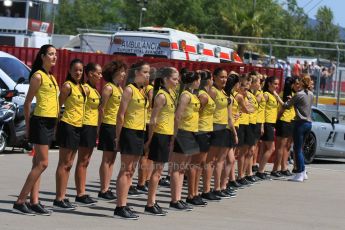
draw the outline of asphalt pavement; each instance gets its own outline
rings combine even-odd
[[[170,189],[161,187],[158,189],[157,202],[168,211],[168,215],[164,217],[159,217],[147,215],[143,212],[146,201],[146,194],[138,197],[130,197],[128,203],[140,216],[138,221],[113,219],[114,202],[99,201],[94,207],[79,207],[74,211],[56,211],[50,216],[26,216],[12,213],[12,206],[22,186],[31,166],[31,158],[26,154],[8,152],[0,156],[0,230],[15,229],[59,229],[63,230],[72,229],[148,229],[152,230],[159,229],[249,229],[253,230],[258,229],[323,229],[345,229],[345,179],[345,161],[317,161],[307,167],[309,174],[309,180],[302,183],[289,182],[285,179],[268,181],[264,181],[247,188],[239,190],[236,198],[227,199],[220,202],[211,202],[204,208],[195,207],[193,211],[189,212],[169,211]],[[58,158],[58,150],[51,150],[49,157],[49,165],[42,177],[40,200],[47,206],[52,206],[52,202],[55,197],[55,174]],[[102,155],[100,151],[94,151],[89,167],[87,181],[87,193],[96,198],[99,190],[99,180],[98,171]],[[71,172],[67,193],[68,198],[73,202],[75,197],[74,172],[74,167]],[[111,184],[115,188],[115,180],[119,170],[115,170]],[[119,156],[116,161],[116,166],[119,166]],[[186,188],[184,188],[183,197],[186,197]]]

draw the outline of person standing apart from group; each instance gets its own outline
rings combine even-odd
[[[103,79],[107,82],[103,88],[102,92],[101,103],[99,107],[100,117],[99,121],[100,125],[99,132],[99,138],[98,149],[103,151],[101,164],[99,169],[100,181],[100,190],[98,194],[98,198],[109,201],[117,199],[116,197],[110,188],[110,183],[117,152],[117,147],[115,142],[116,134],[116,129],[117,115],[123,92],[121,86],[126,76],[127,66],[121,61],[113,61],[106,64],[103,69]]]
[[[94,147],[96,147],[97,132],[99,119],[99,114],[98,110],[101,98],[99,93],[96,88],[102,77],[102,69],[100,65],[93,63],[88,63],[85,68],[85,73],[87,78],[87,82],[83,86],[87,97],[85,107],[85,111],[83,120],[83,124],[80,135],[80,145],[79,145],[77,161],[75,172],[75,180],[77,195],[75,199],[76,203],[87,206],[95,204],[97,202],[85,193],[86,180],[87,170]]]
[[[79,147],[80,139],[80,135],[83,123],[86,98],[86,94],[83,85],[83,73],[84,67],[83,62],[79,59],[75,59],[71,61],[68,74],[65,82],[61,88],[61,92],[59,96],[59,102],[60,106],[64,105],[65,107],[61,120],[59,122],[57,130],[57,139],[59,146],[59,159],[56,171],[56,197],[53,203],[55,209],[70,210],[74,210],[76,207],[65,197],[70,171],[73,165],[74,158]]]
[[[56,124],[59,112],[59,100],[58,102],[59,87],[54,76],[51,73],[51,68],[55,66],[57,58],[55,46],[50,45],[43,45],[38,52],[32,66],[32,69],[29,76],[30,84],[24,105],[24,112],[26,127],[26,135],[31,143],[34,144],[35,155],[32,160],[33,164],[31,170],[17,199],[13,206],[13,211],[16,212],[27,215],[34,215],[36,214],[49,216],[52,213],[42,205],[39,200],[39,192],[41,175],[48,166],[48,154],[49,148],[54,138]],[[32,116],[31,114],[31,105],[34,97],[36,97],[36,105]],[[30,192],[30,203],[26,203],[27,196]]]

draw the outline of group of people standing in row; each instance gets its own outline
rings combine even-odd
[[[287,161],[291,144],[294,143],[295,174],[291,180],[301,182],[307,178],[302,151],[304,136],[311,130],[312,81],[308,75],[287,79],[282,94],[278,95],[279,79],[272,77],[267,77],[255,72],[241,75],[218,68],[211,72],[207,70],[179,71],[172,67],[154,68],[144,62],[135,63],[129,69],[122,61],[112,61],[103,67],[94,63],[88,63],[84,68],[84,63],[78,59],[72,60],[66,80],[60,88],[50,71],[57,61],[56,50],[52,45],[44,45],[40,49],[34,62],[30,76],[30,86],[24,106],[27,131],[30,142],[34,144],[35,152],[32,168],[13,208],[17,212],[29,215],[39,214],[48,216],[52,213],[39,202],[40,175],[48,167],[48,153],[49,147],[55,136],[59,147],[59,158],[56,174],[56,196],[52,206],[65,210],[72,210],[77,207],[66,198],[66,191],[70,172],[76,155],[77,159],[75,174],[76,195],[75,202],[82,205],[90,205],[97,202],[85,192],[87,168],[93,151],[96,146],[103,154],[99,171],[100,179],[100,190],[97,197],[107,200],[116,200],[115,217],[130,219],[138,218],[131,207],[127,206],[128,191],[132,188],[132,179],[138,165],[139,179],[136,188],[148,193],[145,213],[162,216],[167,214],[156,201],[156,192],[166,163],[170,163],[168,169],[171,192],[170,210],[190,211],[195,206],[206,206],[208,201],[218,201],[225,198],[235,197],[237,188],[249,186],[259,180],[265,180],[271,178],[265,171],[265,167],[275,149],[277,150],[271,177],[293,176],[288,169]],[[117,151],[121,152],[121,165],[116,183],[116,195],[110,190],[110,183]],[[185,201],[181,197],[184,178],[188,180],[188,195]],[[102,78],[107,82],[100,93],[96,90],[96,86]],[[32,115],[30,110],[32,101],[36,96],[36,105]],[[202,177],[203,191],[199,194],[199,182]],[[60,109],[63,104],[64,110],[60,118]],[[215,181],[211,190],[211,180],[213,176]],[[235,169],[235,160],[237,159],[237,176]],[[122,87],[125,78],[128,84]],[[254,175],[254,167],[259,167]],[[30,203],[26,200],[30,193]],[[262,146],[259,155],[259,142]]]

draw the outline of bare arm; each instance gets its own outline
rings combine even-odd
[[[162,94],[160,94],[156,96],[154,102],[154,107],[153,107],[150,120],[148,137],[147,146],[151,142],[153,134],[154,129],[157,123],[157,119],[158,115],[165,104],[166,103],[166,99],[164,95]]]
[[[198,97],[200,101],[201,107],[200,106],[200,111],[202,111],[207,104],[208,103],[208,99],[207,95],[203,94],[200,94],[202,95],[198,95],[200,96]]]
[[[31,78],[29,87],[28,92],[25,99],[24,106],[24,113],[26,128],[26,135],[27,139],[29,137],[30,119],[30,113],[32,101],[34,97],[38,91],[41,84],[41,76],[40,74],[36,74]]]
[[[61,88],[60,94],[59,97],[59,105],[62,106],[65,102],[67,98],[70,94],[71,92],[71,88],[70,84],[66,83],[64,83]]]
[[[237,94],[235,99],[236,99],[241,108],[241,112],[248,113],[254,112],[250,109],[252,108],[249,108],[248,104],[246,104],[244,99],[243,96],[244,95],[238,94]]]
[[[110,86],[105,86],[102,91],[101,99],[101,103],[99,107],[99,124],[101,124],[103,120],[104,112],[104,110],[110,97],[112,94],[112,87]]]
[[[132,97],[132,90],[130,87],[126,87],[124,90],[121,101],[117,116],[116,131],[116,147],[118,148],[120,134],[123,126],[124,120],[124,116],[126,112],[128,105]]]
[[[185,93],[183,94],[182,94],[180,98],[178,107],[175,113],[174,131],[174,136],[176,136],[180,120],[188,104],[190,103],[191,99],[189,95]]]
[[[228,106],[228,124],[229,128],[232,132],[234,135],[235,141],[237,145],[238,140],[237,137],[237,132],[232,120],[233,119],[232,110],[233,102],[231,99],[231,103]]]

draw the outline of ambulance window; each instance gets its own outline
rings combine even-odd
[[[149,57],[162,58],[167,58],[167,56],[165,55],[159,55],[145,54],[144,57]]]
[[[126,53],[118,52],[114,52],[113,55],[117,55],[128,56],[138,56],[134,53]]]

